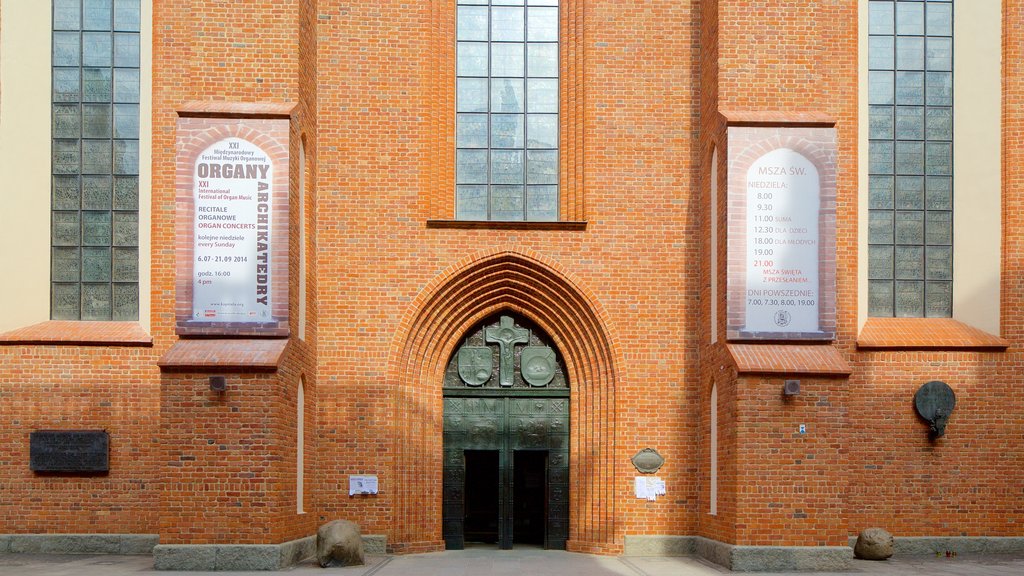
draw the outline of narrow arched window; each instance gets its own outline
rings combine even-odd
[[[305,381],[304,377],[300,377],[297,392],[296,439],[296,499],[297,513],[301,514],[305,512],[304,507],[304,452],[305,436],[304,432],[305,424]]]
[[[718,341],[718,212],[718,148],[713,146],[711,155],[710,178],[710,230],[711,235],[710,250],[710,289],[711,293],[710,304],[710,340],[713,345]]]
[[[710,469],[709,480],[710,484],[709,505],[709,515],[717,515],[718,485],[718,405],[717,384],[712,386],[709,405],[710,415]]]
[[[298,211],[299,243],[299,288],[298,305],[299,311],[298,334],[300,340],[306,340],[306,324],[307,312],[306,305],[307,283],[307,256],[306,233],[306,175],[307,167],[304,137],[299,144],[299,190]]]

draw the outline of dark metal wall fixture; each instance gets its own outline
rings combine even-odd
[[[80,474],[109,473],[109,449],[110,441],[108,432],[104,430],[37,430],[30,433],[30,469],[37,473],[61,473]]]
[[[930,426],[930,437],[933,441],[944,435],[948,419],[956,404],[956,397],[949,385],[940,381],[930,381],[919,388],[914,397],[916,411]]]

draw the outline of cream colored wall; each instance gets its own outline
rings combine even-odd
[[[139,180],[139,322],[148,332],[150,328],[151,312],[151,264],[152,242],[151,238],[152,172],[152,79],[153,66],[152,47],[153,42],[152,23],[152,0],[141,0],[140,75],[140,135]]]
[[[956,3],[954,14],[954,254],[953,318],[994,334],[999,334],[1001,232],[1001,73],[1002,11],[1001,0],[974,0]],[[859,90],[860,109],[859,122],[859,218],[858,236],[860,245],[858,311],[859,328],[867,321],[868,301],[868,71],[867,56],[868,2],[863,0],[859,4],[860,49]]]
[[[0,85],[4,86],[0,100],[0,202],[0,265],[6,278],[0,285],[0,332],[48,320],[50,316],[50,226],[51,86],[51,3],[46,1],[0,0],[0,11],[3,15],[0,32]],[[148,329],[150,321],[150,260],[151,138],[152,16],[151,1],[142,1],[142,54],[140,121],[140,323]]]
[[[954,318],[995,334],[999,334],[1001,237],[1001,101],[1002,8],[1000,0],[973,0],[957,3],[954,9],[954,255]]]
[[[868,68],[868,34],[869,8],[867,0],[860,0],[858,4],[858,99],[859,103],[858,116],[858,246],[858,291],[857,295],[858,323],[858,334],[867,320],[869,303],[868,292],[868,234],[869,192],[868,182],[869,176],[869,132],[868,83],[869,79]]]
[[[0,104],[0,206],[0,265],[4,278],[0,285],[0,332],[49,319],[50,213],[50,77],[51,49],[50,45],[51,13],[50,3],[19,0],[0,0],[3,17],[0,32],[0,85],[4,86]]]

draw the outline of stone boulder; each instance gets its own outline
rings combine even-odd
[[[883,560],[887,559],[893,555],[893,536],[882,528],[869,528],[860,533],[855,545],[854,552],[855,556],[860,559],[873,560]]]
[[[356,523],[345,520],[335,520],[322,525],[317,532],[316,554],[318,563],[321,567],[340,566],[352,566],[365,564],[365,559],[360,528]]]

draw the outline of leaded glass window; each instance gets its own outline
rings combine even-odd
[[[53,0],[52,63],[52,131],[51,318],[63,320],[137,320],[139,312],[139,206],[140,0]]]
[[[530,220],[558,220],[559,194],[559,0],[458,0],[456,34],[456,213],[458,219],[515,221]]]
[[[887,317],[952,317],[952,296],[953,34],[953,4],[951,0],[871,0],[869,10],[869,315]]]

